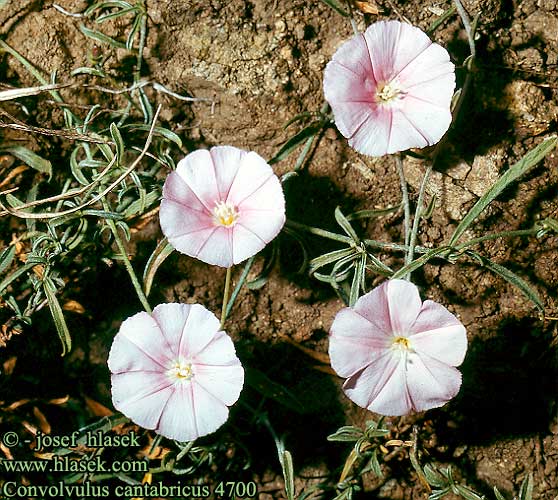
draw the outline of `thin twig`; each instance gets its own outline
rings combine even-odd
[[[65,211],[53,213],[50,212],[38,213],[39,214],[22,212],[6,207],[0,202],[0,207],[10,214],[21,218],[30,219],[50,219],[74,213],[82,209],[95,203],[103,198],[110,192],[136,168],[145,155],[151,143],[156,122],[161,109],[161,105],[159,105],[154,116],[144,147],[141,153],[126,171],[122,174],[102,192],[95,196],[90,200],[77,207],[74,207]]]
[[[96,179],[89,184],[79,189],[70,191],[44,199],[37,200],[21,205],[17,207],[18,211],[51,202],[58,201],[78,196],[90,190],[96,186],[113,166],[117,159],[116,155],[107,166],[103,170]],[[13,212],[5,211],[0,212],[0,216],[2,216]],[[1,194],[6,194],[9,192],[2,192]]]

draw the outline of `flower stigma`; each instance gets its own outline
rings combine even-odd
[[[228,202],[224,201],[217,201],[213,210],[213,220],[215,224],[225,227],[233,227],[236,223],[240,215],[238,211],[234,205]]]
[[[194,375],[192,368],[192,364],[181,361],[177,361],[167,372],[168,376],[174,381],[188,381],[192,379]]]
[[[378,85],[376,93],[377,101],[384,103],[387,103],[392,101],[399,97],[402,92],[402,90],[399,86],[396,81],[391,81]]]

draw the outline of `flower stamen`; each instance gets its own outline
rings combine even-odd
[[[213,220],[216,225],[226,227],[233,227],[236,223],[240,215],[238,211],[234,205],[228,202],[218,201],[213,209]]]
[[[411,343],[409,339],[409,338],[401,336],[397,336],[393,339],[392,344],[392,348],[395,349],[402,351],[408,351],[412,350]]]
[[[194,376],[191,363],[188,363],[177,361],[173,366],[167,373],[170,378],[174,381],[187,381],[191,380]]]
[[[402,90],[399,86],[396,81],[391,81],[379,85],[376,92],[377,101],[384,103],[390,102],[398,98],[401,94]]]

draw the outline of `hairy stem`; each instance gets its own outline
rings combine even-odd
[[[232,266],[227,268],[225,282],[223,299],[222,306],[220,326],[221,331],[224,327],[228,311],[227,312],[227,307],[229,299],[230,286],[232,271]]]
[[[123,259],[124,264],[129,275],[133,286],[142,305],[147,313],[151,314],[152,310],[144,293],[142,287],[132,266],[122,240],[118,232],[118,230],[113,220],[106,217],[105,221],[112,233],[119,251]],[[105,210],[110,211],[108,204],[104,199],[103,204]]]
[[[409,247],[410,229],[410,208],[408,192],[407,187],[407,183],[405,178],[402,155],[398,154],[395,156],[397,169],[400,179],[402,196],[402,200],[404,209],[404,231],[405,245]]]

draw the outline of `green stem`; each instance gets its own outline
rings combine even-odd
[[[255,257],[253,256],[247,261],[238,282],[233,291],[228,302],[225,314],[225,317],[228,317],[233,307],[237,297],[239,293],[247,278],[249,272],[253,264]]]
[[[152,310],[149,304],[138,279],[132,266],[122,240],[118,232],[118,230],[113,220],[106,217],[105,221],[109,227],[112,233],[119,251],[123,259],[124,264],[129,275],[137,295],[144,308],[147,313],[151,314]],[[103,205],[105,210],[110,212],[110,208],[105,200],[103,200]]]
[[[286,226],[296,230],[296,229],[303,230],[310,233],[326,238],[333,240],[338,241],[345,243],[350,243],[353,241],[352,238],[325,230],[318,228],[312,227],[301,223],[295,222],[291,220],[286,220]]]
[[[232,266],[227,268],[225,282],[224,292],[222,306],[220,326],[221,331],[224,327],[227,315],[227,306],[229,297],[231,277],[232,273]]]
[[[420,187],[418,199],[413,222],[413,226],[410,234],[409,243],[409,251],[405,261],[405,265],[409,265],[413,261],[416,241],[423,207],[423,201],[426,188],[430,175],[433,169],[434,161],[426,169],[422,183]],[[411,274],[410,272],[403,278],[410,281],[411,279]]]
[[[402,196],[402,200],[404,209],[404,229],[405,245],[409,247],[410,229],[410,206],[408,193],[403,164],[402,156],[398,153],[395,157],[397,170],[400,178]]]
[[[383,242],[375,240],[369,239],[362,240],[367,247],[399,251],[408,252],[410,248],[409,246],[395,243],[387,242]],[[417,253],[426,253],[433,249],[421,246],[415,246],[414,251]]]
[[[469,240],[454,247],[456,251],[458,251],[480,243],[484,241],[488,241],[497,239],[501,238],[505,238],[525,236],[530,236],[537,233],[541,228],[532,228],[530,229],[523,230],[505,231],[491,234]]]

